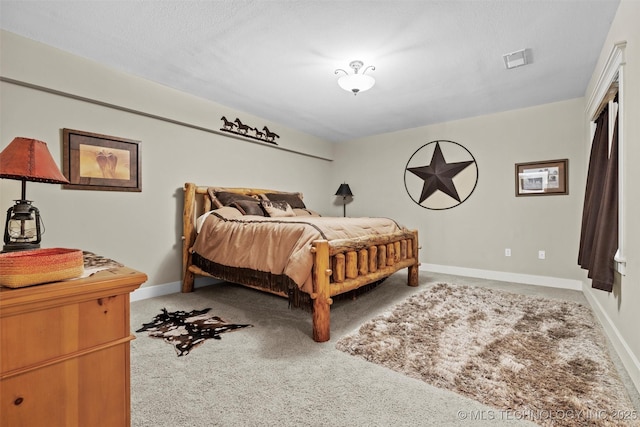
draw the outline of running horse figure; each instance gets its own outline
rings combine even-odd
[[[223,129],[232,130],[236,126],[235,123],[232,122],[227,120],[225,116],[222,116],[221,119],[223,122]]]
[[[262,131],[261,133],[258,128],[252,128],[255,134],[255,137],[259,139],[265,139],[265,135]]]
[[[275,144],[274,138],[279,138],[280,136],[272,132],[265,126],[263,127],[263,131],[265,131],[266,135],[266,140]]]
[[[238,129],[238,133],[240,133],[247,134],[247,133],[250,128],[248,125],[242,123],[238,117],[237,119],[236,117],[235,122],[237,125]]]

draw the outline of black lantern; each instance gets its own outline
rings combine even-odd
[[[20,199],[22,200],[15,200],[16,204],[7,210],[4,238],[3,252],[33,249],[40,248],[41,237],[44,230],[41,227],[42,221],[38,209],[30,203],[33,203],[28,200]]]

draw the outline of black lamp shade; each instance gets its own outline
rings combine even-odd
[[[344,183],[342,185],[341,183],[335,195],[344,197],[353,196],[353,194],[348,184]]]

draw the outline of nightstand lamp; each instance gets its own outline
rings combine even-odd
[[[60,171],[48,150],[46,143],[38,140],[20,137],[16,137],[0,154],[0,178],[18,180],[22,181],[21,199],[15,201],[15,205],[8,209],[5,226],[3,252],[26,250],[39,248],[42,235],[44,231],[39,211],[30,200],[26,200],[26,181],[63,184],[69,182]]]
[[[344,183],[340,185],[335,195],[338,196],[342,196],[343,198],[343,216],[346,217],[346,198],[349,197],[353,197],[353,194],[348,184]]]

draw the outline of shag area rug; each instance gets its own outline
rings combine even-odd
[[[163,307],[161,314],[156,315],[152,322],[145,323],[136,332],[148,331],[149,336],[161,338],[174,346],[178,356],[183,356],[188,354],[192,349],[206,340],[211,338],[221,340],[220,334],[251,326],[250,324],[236,324],[228,323],[220,317],[209,314],[210,308],[206,308],[202,310],[194,310],[190,312],[181,311],[169,312]]]
[[[362,325],[356,333],[341,338],[336,345],[338,349],[436,386],[471,398],[498,409],[491,415],[497,419],[525,419],[544,426],[611,425],[639,425],[638,416],[608,354],[605,338],[590,309],[578,303],[516,294],[504,291],[450,284],[439,284],[411,297],[391,310]]]

